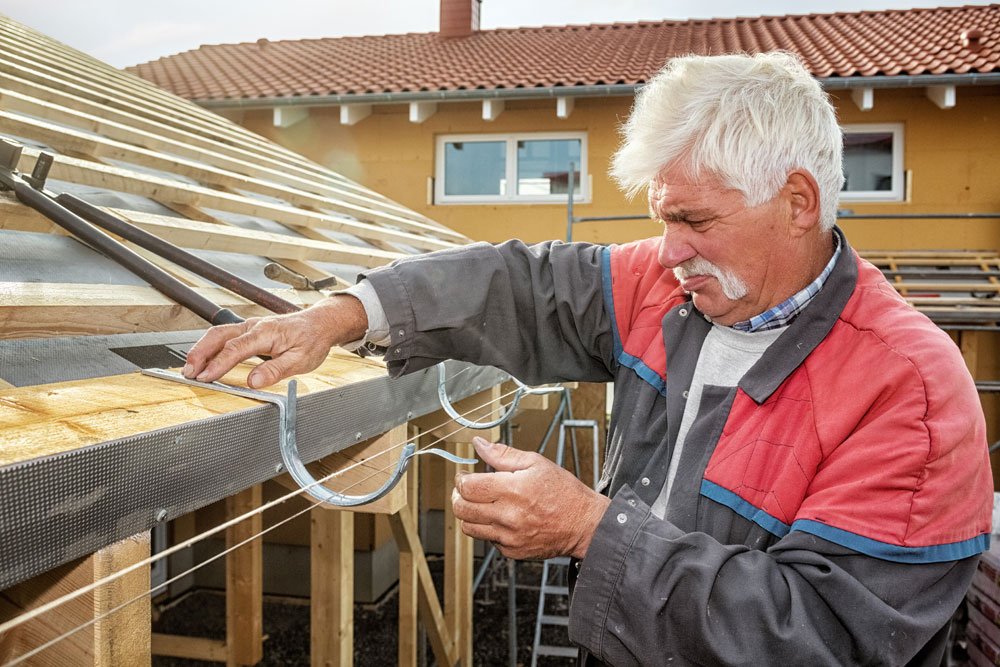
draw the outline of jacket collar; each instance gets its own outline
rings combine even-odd
[[[758,404],[763,403],[826,337],[834,326],[855,289],[858,277],[857,258],[839,227],[834,227],[833,232],[840,238],[842,251],[823,288],[742,378],[738,386]]]

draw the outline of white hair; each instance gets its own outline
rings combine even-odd
[[[774,198],[793,170],[802,169],[812,174],[819,186],[821,227],[828,230],[835,224],[838,199],[843,183],[842,162],[843,140],[833,107],[817,81],[807,71],[796,56],[781,51],[751,55],[689,56],[674,58],[638,92],[630,117],[622,128],[623,142],[612,161],[611,174],[631,197],[645,188],[662,169],[680,163],[695,177],[707,172],[720,178],[725,186],[742,192],[748,206],[757,206]]]

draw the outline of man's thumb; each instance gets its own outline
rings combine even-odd
[[[473,443],[481,459],[497,471],[511,472],[528,468],[531,464],[530,453],[497,443],[492,443],[481,437],[474,437]]]

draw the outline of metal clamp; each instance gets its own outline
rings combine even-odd
[[[539,387],[531,388],[512,376],[509,377],[517,386],[513,398],[504,411],[494,420],[486,422],[472,421],[457,413],[448,396],[446,387],[447,373],[444,364],[440,363],[438,367],[439,380],[438,385],[438,396],[442,408],[450,418],[463,427],[479,430],[489,429],[500,425],[507,421],[516,411],[520,400],[527,395],[538,395],[557,392],[563,390],[558,387]]]
[[[372,502],[388,494],[401,479],[413,457],[422,454],[433,454],[459,464],[475,464],[478,460],[459,457],[442,449],[434,448],[417,451],[415,443],[405,443],[399,460],[395,465],[390,477],[381,487],[367,494],[353,495],[333,491],[323,486],[306,468],[297,449],[295,428],[296,412],[297,383],[294,379],[289,382],[287,396],[229,385],[219,382],[206,383],[184,377],[179,373],[162,369],[143,369],[141,374],[274,404],[279,409],[279,448],[284,465],[291,476],[308,494],[319,501],[340,507],[354,507]]]

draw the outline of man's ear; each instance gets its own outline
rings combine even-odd
[[[790,207],[791,218],[790,222],[792,234],[800,237],[820,224],[820,197],[818,184],[812,174],[805,170],[798,170],[790,173],[783,189]]]

